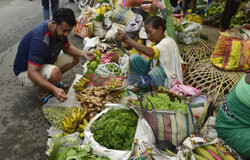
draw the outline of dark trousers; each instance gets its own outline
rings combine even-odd
[[[236,13],[239,7],[240,3],[241,2],[235,2],[235,0],[227,0],[224,11],[222,16],[221,23],[222,29],[229,29],[230,23],[232,18]]]
[[[44,19],[45,20],[50,19],[50,9],[49,11],[50,6],[49,1],[50,1],[51,5],[52,17],[56,11],[59,7],[59,0],[46,0],[42,0],[43,11]]]
[[[196,6],[197,0],[182,0],[182,6],[183,12],[186,12],[189,8],[192,9],[192,13],[195,13],[196,11]]]

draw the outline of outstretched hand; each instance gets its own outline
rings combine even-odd
[[[60,101],[62,102],[66,100],[68,98],[65,93],[63,89],[59,88],[56,88],[54,92],[55,97]]]
[[[92,61],[96,59],[94,58],[96,58],[92,52],[88,51],[84,51],[83,57],[87,60]]]

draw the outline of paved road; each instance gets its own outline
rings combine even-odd
[[[46,159],[45,152],[46,148],[48,124],[42,113],[41,104],[36,101],[36,88],[26,88],[19,85],[16,78],[13,73],[13,64],[18,44],[24,34],[38,24],[43,20],[42,11],[41,0],[35,0],[31,1],[27,0],[1,0],[0,3],[0,75],[0,152],[0,160],[42,160]],[[64,80],[70,84],[74,77],[74,73],[79,73],[81,64],[76,67],[70,72],[64,75]],[[78,16],[79,13],[75,4],[70,3],[66,0],[60,0],[60,6],[72,8]],[[82,39],[70,35],[71,44],[73,44],[79,48],[82,48]]]

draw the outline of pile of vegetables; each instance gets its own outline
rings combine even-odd
[[[136,130],[138,118],[137,114],[131,109],[130,110],[126,109],[110,109],[109,111],[105,113],[91,125],[90,129],[94,136],[95,141],[96,141],[101,145],[109,149],[122,150],[130,150],[132,146],[133,143]]]
[[[247,22],[247,17],[242,13],[244,12],[240,11],[232,17],[230,25],[230,28],[233,28],[237,26],[240,26]]]
[[[175,30],[178,32],[181,32],[191,24],[188,22],[184,22],[186,23],[177,24],[179,25],[175,26]]]
[[[108,70],[113,74],[111,75],[120,76],[121,75],[121,71],[120,67],[113,64],[108,64],[105,66],[107,70]]]
[[[82,148],[78,146],[74,146],[69,148],[65,150],[61,153],[57,155],[56,160],[109,160],[109,158],[106,158],[98,156],[94,154],[92,154],[92,150],[90,144],[88,144],[83,148]]]
[[[197,12],[202,11],[205,9],[206,9],[207,5],[208,4],[206,0],[198,0],[196,4],[196,10]]]
[[[95,60],[88,63],[87,66],[88,69],[86,73],[85,72],[85,77],[88,75],[93,75],[95,70],[97,69],[99,64],[100,64],[100,61],[102,54],[99,50],[93,50],[92,52],[95,54],[93,55],[97,58]]]
[[[210,17],[216,14],[220,13],[224,11],[224,7],[219,3],[218,2],[214,2],[212,3],[211,3],[209,7],[208,7],[204,13],[202,13],[202,16],[206,18]]]
[[[176,101],[172,102],[168,94],[164,93],[157,93],[153,96],[151,96],[149,95],[143,98],[143,105],[144,107],[148,106],[148,109],[151,110],[152,108],[152,106],[150,102],[148,101],[151,101],[154,106],[155,109],[158,110],[171,110],[180,111],[185,114],[186,113],[187,113],[188,106],[186,101],[187,100],[183,99],[180,101],[176,99],[174,100]],[[139,100],[135,100],[137,101],[132,101],[132,103],[138,106],[141,106]]]
[[[108,80],[107,78],[104,84],[104,86],[107,86],[108,88],[113,89],[118,87],[122,87],[123,86],[122,82],[123,84],[124,77],[108,77]]]
[[[114,62],[118,64],[119,60],[119,57],[122,57],[124,54],[124,52],[118,48],[114,48],[108,51],[107,52],[107,53],[103,55],[101,61],[100,59],[100,63],[106,64],[104,63],[110,63]]]
[[[116,91],[111,91],[107,89],[103,86],[98,86],[100,87],[90,87],[78,92],[75,98],[80,102],[83,107],[84,111],[87,111],[86,118],[88,121],[104,109],[105,109],[105,104],[109,102],[110,103],[118,103],[123,93],[123,91],[122,90]]]

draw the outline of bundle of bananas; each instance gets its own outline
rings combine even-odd
[[[80,132],[80,137],[83,137],[83,133],[85,128],[88,124],[88,121],[85,119],[84,118],[86,117],[87,111],[83,112],[82,108],[77,108],[79,109],[73,109],[72,112],[71,116],[67,115],[64,117],[64,121],[62,121],[62,125],[63,125],[62,129],[64,132],[62,134],[63,136],[74,133],[76,131]]]
[[[233,156],[229,154],[224,146],[220,146],[219,149],[220,147],[219,152],[216,145],[204,145],[206,146],[196,147],[194,150],[194,155],[197,160],[236,160]]]
[[[85,86],[88,81],[89,80],[84,77],[83,77],[77,82],[75,82],[77,83],[73,85],[73,89],[74,88],[76,92],[82,91],[83,90]]]
[[[43,108],[43,112],[46,118],[50,123],[50,124],[56,128],[61,129],[62,127],[62,123],[61,123],[64,119],[65,115],[70,114],[71,114],[71,113],[73,109],[77,109],[77,107],[73,106],[70,107],[66,106],[54,106],[52,107],[47,107]]]

